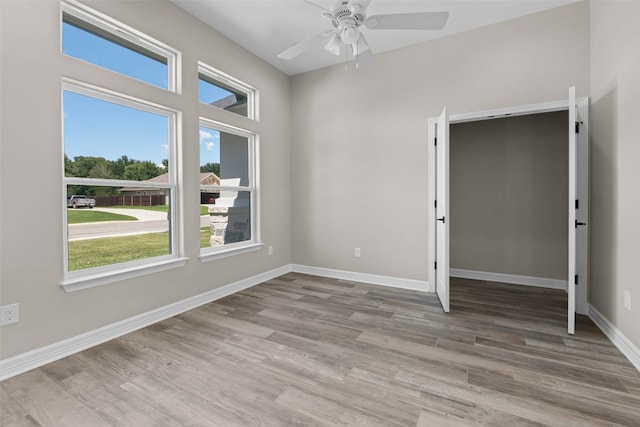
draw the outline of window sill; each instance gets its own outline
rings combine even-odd
[[[188,258],[184,257],[178,258],[173,258],[159,260],[154,262],[145,262],[140,264],[127,266],[123,268],[115,270],[111,268],[90,273],[75,272],[71,274],[60,283],[66,292],[72,292],[132,278],[150,274],[184,266]]]
[[[257,251],[261,249],[265,245],[262,243],[251,243],[236,247],[227,248],[213,252],[202,253],[199,258],[202,263],[216,260],[228,257],[242,254]]]

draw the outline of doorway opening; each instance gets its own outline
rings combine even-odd
[[[440,298],[444,311],[449,311],[449,277],[457,277],[565,289],[568,295],[568,333],[574,333],[576,312],[586,314],[587,307],[588,175],[588,98],[575,99],[575,88],[570,88],[569,100],[449,116],[445,108],[440,117],[429,119],[429,151],[431,212],[429,245],[430,255],[430,282]],[[450,136],[460,144],[450,148]]]

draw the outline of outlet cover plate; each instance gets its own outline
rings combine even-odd
[[[7,305],[0,307],[0,326],[3,326],[19,322],[19,303]]]

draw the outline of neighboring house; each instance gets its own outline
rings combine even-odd
[[[246,115],[247,107],[247,98],[245,94],[234,93],[209,104],[221,109],[237,113],[242,115]]]
[[[127,197],[132,196],[157,196],[162,195],[167,196],[166,191],[162,189],[154,190],[150,190],[149,188],[133,187],[121,187],[120,191],[122,195]],[[200,185],[220,185],[220,179],[214,172],[205,172],[200,174]],[[215,199],[220,196],[218,192],[208,192],[203,190],[201,193],[201,204],[211,204],[215,203]],[[169,177],[168,173],[162,174],[147,180],[144,182],[164,183],[168,183]]]

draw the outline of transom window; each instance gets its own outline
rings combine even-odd
[[[62,3],[62,52],[67,55],[171,91],[176,91],[176,75],[177,53],[161,43],[126,26],[92,11],[66,3]]]
[[[205,64],[199,63],[199,102],[221,109],[232,112],[251,119],[256,119],[256,90],[250,86]]]

